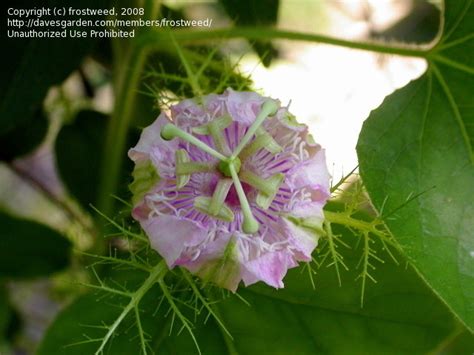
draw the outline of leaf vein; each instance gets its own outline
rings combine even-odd
[[[454,23],[454,24],[449,30],[444,37],[443,42],[447,40],[455,31],[459,25],[462,21],[466,14],[472,3],[472,0],[468,0],[465,6],[458,17]]]
[[[470,157],[471,162],[474,166],[474,155],[473,150],[469,136],[463,120],[458,107],[450,90],[448,85],[444,79],[441,72],[433,62],[432,64],[432,68],[444,92],[453,111],[455,119],[459,126],[464,142],[468,149],[468,153]]]

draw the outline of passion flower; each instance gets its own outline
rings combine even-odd
[[[261,281],[276,288],[284,288],[283,279],[289,268],[297,267],[299,261],[309,262],[317,243],[323,219],[322,209],[329,196],[329,176],[325,162],[324,150],[309,135],[307,126],[297,123],[293,116],[278,101],[250,92],[238,92],[228,89],[221,95],[213,94],[198,98],[184,100],[171,108],[170,116],[163,112],[153,124],[143,130],[138,144],[129,151],[129,156],[135,163],[134,180],[130,187],[133,194],[133,215],[149,237],[151,246],[164,258],[169,268],[181,266],[206,280],[235,292],[241,279],[246,286]]]

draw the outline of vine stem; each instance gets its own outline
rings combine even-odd
[[[145,294],[150,290],[153,285],[161,279],[168,270],[164,260],[161,260],[157,265],[153,267],[148,277],[140,287],[133,294],[128,304],[110,327],[108,331],[103,339],[101,344],[95,353],[95,355],[101,355],[106,345],[126,316],[133,310],[137,308],[139,303]]]
[[[409,46],[399,47],[386,45],[382,43],[372,42],[355,42],[348,40],[340,39],[329,36],[276,29],[267,27],[234,27],[230,29],[198,30],[185,30],[173,31],[172,36],[168,32],[158,30],[144,32],[137,37],[137,41],[138,45],[147,48],[162,44],[165,41],[189,42],[194,44],[199,41],[236,38],[241,37],[254,40],[269,39],[284,39],[314,42],[339,46],[388,54],[393,54],[402,56],[419,57],[425,58],[429,56],[430,51],[428,47],[416,46]]]
[[[133,105],[135,101],[139,79],[147,54],[147,50],[142,48],[137,48],[133,44],[129,49],[128,54],[121,66],[125,71],[123,78],[120,82],[117,91],[116,101],[111,119],[107,131],[102,169],[100,188],[101,193],[98,205],[100,210],[106,215],[110,215],[112,211],[112,196],[117,188],[119,179],[119,174],[122,164],[123,155],[125,150],[126,138],[132,117]]]
[[[99,209],[106,215],[110,215],[113,207],[112,196],[116,191],[119,180],[119,174],[121,170],[127,135],[132,117],[133,106],[138,92],[138,85],[141,73],[147,57],[148,51],[147,49],[137,45],[137,41],[131,41],[123,57],[117,41],[114,41],[116,52],[114,56],[115,60],[115,71],[117,71],[116,92],[114,110],[107,131],[100,182],[99,188],[100,194],[98,204]],[[161,0],[144,0],[145,13],[146,19],[154,19],[158,14],[161,4]]]

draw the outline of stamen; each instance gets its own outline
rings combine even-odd
[[[222,131],[229,126],[232,122],[232,118],[228,115],[221,117],[212,121],[207,124],[197,127],[193,128],[193,132],[197,134],[205,135],[209,134],[212,136],[215,146],[217,150],[226,154],[230,154],[230,151],[225,139]]]
[[[186,162],[184,163],[179,165],[176,170],[176,174],[179,175],[185,175],[194,173],[205,172],[210,172],[214,171],[215,165],[202,162]]]
[[[257,232],[259,228],[259,224],[253,215],[251,210],[246,196],[234,166],[231,162],[229,165],[229,170],[231,174],[232,178],[239,200],[243,216],[242,230],[248,234],[252,234]]]
[[[255,174],[248,171],[242,171],[239,176],[242,180],[258,190],[259,190],[256,200],[257,205],[263,209],[267,210],[274,199],[283,181],[284,181],[285,175],[281,173],[278,173],[266,179],[261,178]]]
[[[195,197],[194,204],[194,208],[198,211],[205,214],[213,216],[214,218],[222,220],[226,222],[232,222],[234,219],[234,214],[230,208],[223,203],[219,211],[215,214],[211,214],[209,210],[211,202],[212,202],[212,198],[203,196]]]
[[[278,106],[277,101],[269,99],[263,103],[262,108],[260,112],[253,123],[249,128],[237,147],[232,154],[231,159],[232,159],[238,156],[242,150],[248,143],[258,129],[263,123],[266,118],[270,115],[274,115],[278,110]]]
[[[228,222],[232,222],[234,219],[234,215],[232,211],[224,202],[232,185],[232,179],[220,179],[214,191],[212,198],[202,196],[195,198],[194,206],[197,210],[201,212],[222,220]]]
[[[209,213],[212,215],[217,215],[219,211],[222,207],[230,189],[232,185],[232,179],[220,179],[214,191],[209,208]]]
[[[197,162],[191,161],[187,152],[183,149],[178,149],[175,154],[176,165],[175,169],[176,179],[176,188],[180,189],[186,185],[189,182],[191,174],[201,172],[207,172],[211,171],[216,167],[212,164],[201,162]]]
[[[190,179],[190,175],[188,174],[178,174],[178,167],[185,163],[189,162],[190,161],[189,156],[185,150],[183,149],[179,149],[181,150],[177,150],[175,154],[176,166],[175,171],[176,169],[176,187],[177,189],[181,189],[183,187],[188,183]]]
[[[239,155],[239,157],[243,160],[257,152],[259,150],[263,148],[269,152],[273,154],[279,153],[283,150],[281,146],[276,142],[270,134],[260,127],[256,133],[257,137],[247,146],[245,147]]]
[[[170,140],[176,137],[180,138],[194,145],[205,152],[216,158],[220,160],[226,160],[226,157],[195,137],[172,124],[168,122],[161,130],[161,134],[162,138],[166,140]]]

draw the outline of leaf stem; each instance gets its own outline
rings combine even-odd
[[[352,227],[364,231],[368,231],[372,233],[382,239],[388,239],[385,233],[377,229],[373,223],[368,222],[352,217],[346,213],[334,212],[325,210],[324,213],[325,219],[331,223],[333,223],[345,226]]]

